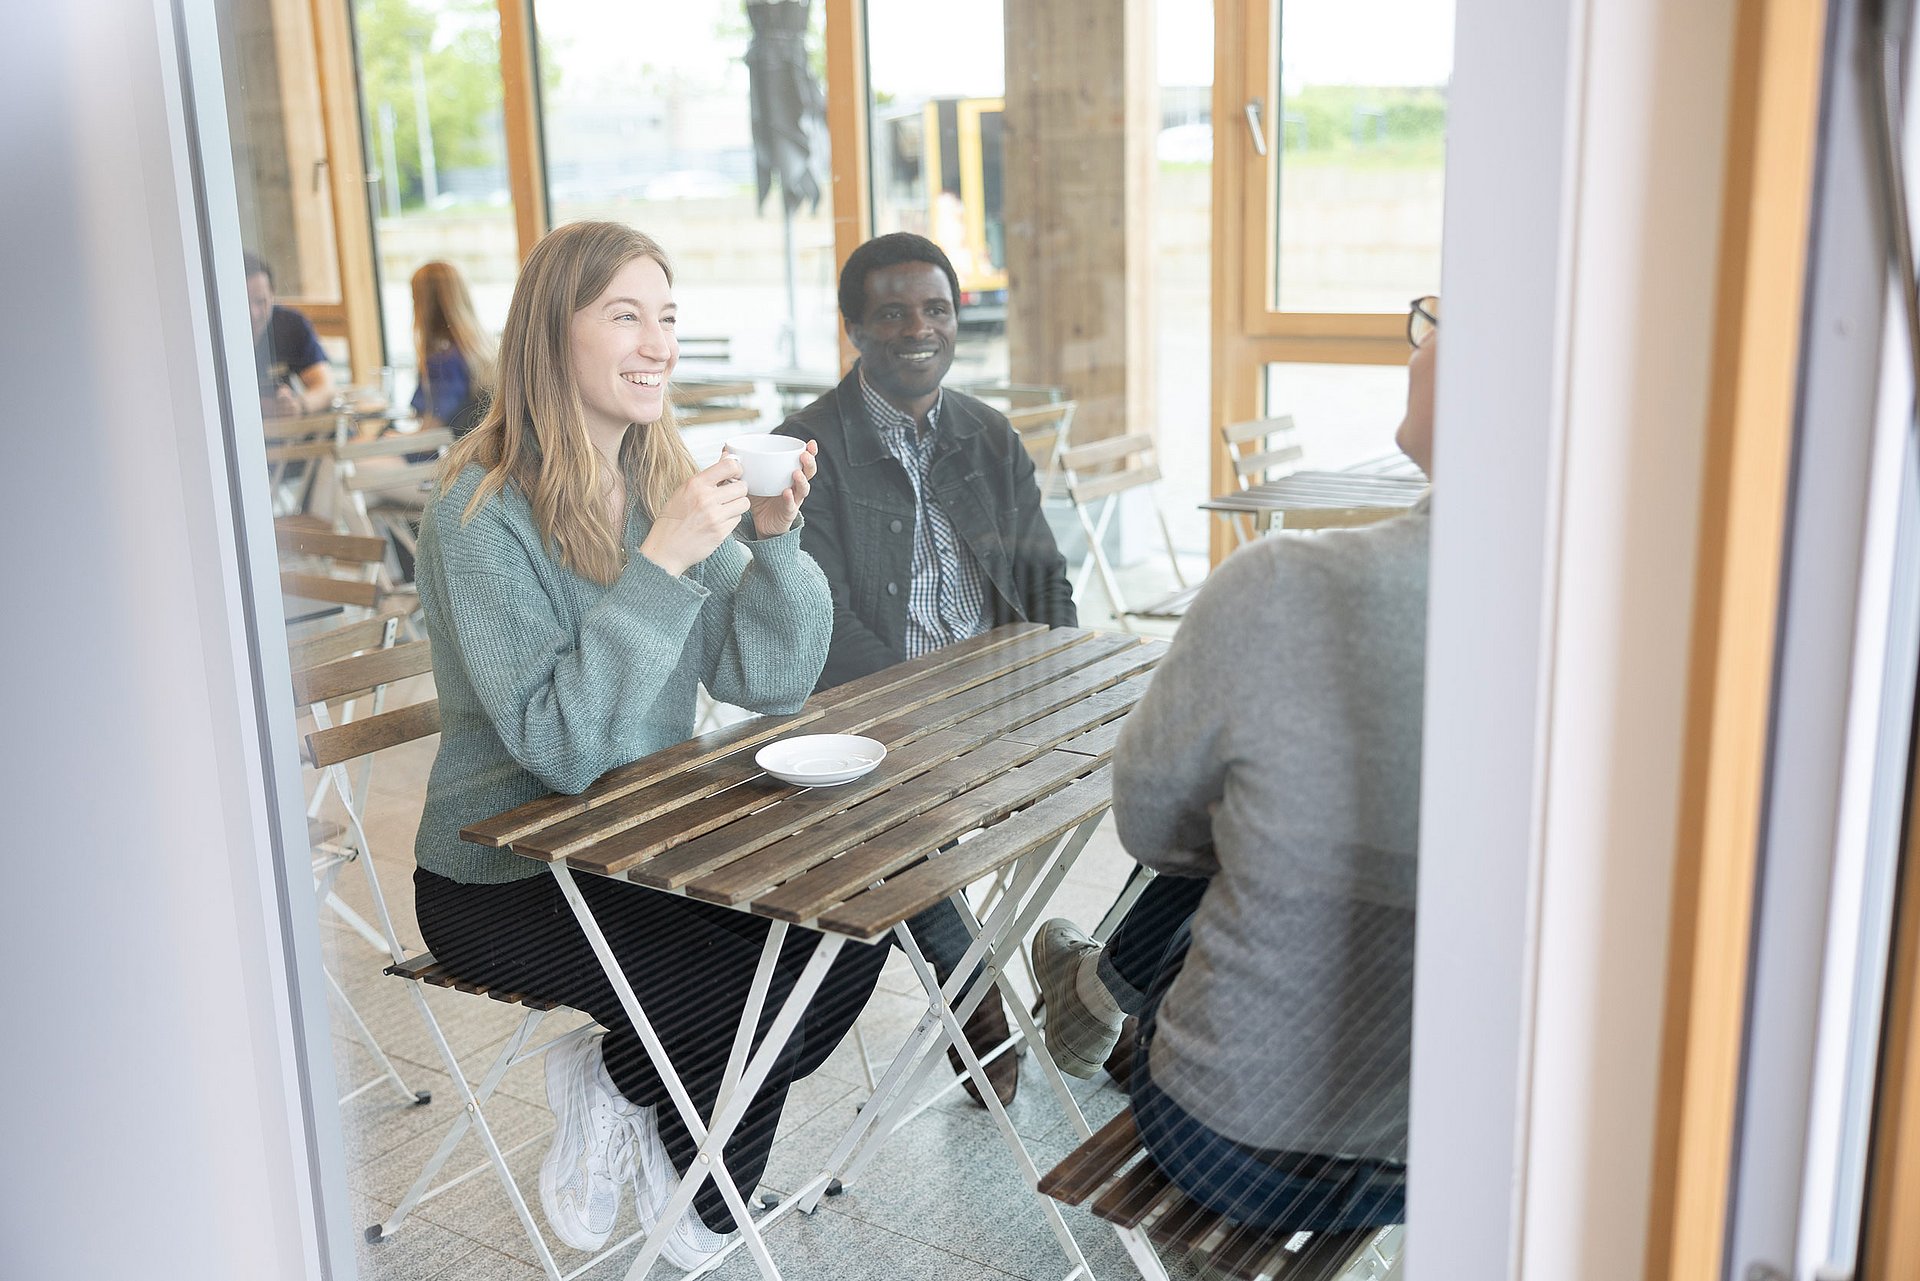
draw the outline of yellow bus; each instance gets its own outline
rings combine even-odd
[[[1006,244],[1003,205],[1003,100],[998,98],[936,98],[916,109],[885,117],[876,174],[899,229],[922,233],[939,244],[952,261],[960,284],[959,314],[962,324],[1003,325],[1007,312]]]

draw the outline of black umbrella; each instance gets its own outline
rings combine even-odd
[[[826,136],[825,95],[812,73],[804,43],[812,0],[745,0],[753,35],[745,58],[750,74],[751,120],[759,200],[762,210],[776,172],[780,178],[784,220],[788,314],[784,333],[788,366],[797,366],[797,294],[792,220],[803,200],[817,211],[822,189],[814,170],[813,155]]]
[[[745,58],[750,74],[751,117],[759,200],[763,208],[775,173],[779,174],[786,211],[795,212],[804,200],[816,210],[822,190],[812,164],[817,142],[825,136],[825,96],[812,72],[804,43],[812,0],[745,0],[753,35]]]

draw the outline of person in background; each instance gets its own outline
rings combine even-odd
[[[819,471],[804,541],[832,587],[833,639],[820,687],[838,685],[1013,621],[1072,627],[1078,620],[1065,564],[1045,517],[1033,462],[1006,417],[973,397],[942,385],[953,363],[958,335],[958,278],[947,254],[926,237],[899,232],[871,240],[849,255],[837,295],[847,333],[860,358],[840,385],[793,415],[779,431],[819,442]],[[944,902],[908,923],[942,982],[956,969],[972,939],[954,907]],[[1009,1036],[1005,1008],[997,990],[979,1005],[965,1026],[968,1042],[982,1058]],[[1018,1085],[1018,1058],[1010,1052],[985,1064],[1000,1101],[1011,1102]]]
[[[435,261],[423,265],[412,275],[413,325],[418,385],[410,404],[423,429],[447,427],[458,440],[472,430],[484,412],[494,379],[495,344],[478,322],[466,282],[452,263]]]
[[[676,1223],[659,1222],[678,1173],[690,1169],[699,1150],[555,879],[537,863],[461,841],[462,828],[548,792],[578,793],[607,771],[690,737],[698,686],[753,711],[784,714],[801,706],[826,658],[831,624],[828,584],[801,546],[798,515],[817,464],[807,448],[782,495],[749,498],[735,457],[698,471],[674,424],[668,391],[678,352],[671,270],[659,244],[623,224],[579,221],[554,230],[533,249],[516,285],[502,339],[497,393],[476,428],[452,448],[421,524],[417,581],[432,649],[442,728],[416,841],[416,916],[427,947],[460,977],[554,1000],[592,1014],[605,1036],[569,1041],[546,1055],[546,1090],[558,1124],[539,1179],[548,1221],[567,1244],[591,1251],[607,1241],[629,1181],[644,1229],[665,1235],[664,1257],[693,1270],[724,1247],[734,1221],[711,1180]],[[577,883],[696,1108],[711,1117],[771,924],[735,911],[593,875]],[[723,1154],[745,1196],[764,1170],[789,1086],[824,1062],[870,997],[886,955],[883,947],[848,946],[836,959]],[[763,1034],[813,953],[817,933],[792,929],[770,975]]]
[[[275,304],[272,268],[263,258],[249,251],[245,256],[246,283],[261,408],[266,416],[292,416],[323,411],[331,406],[335,387],[332,371],[311,322],[299,311]]]
[[[1105,949],[1063,919],[1043,924],[1032,951],[1047,1011],[1046,1042],[1063,1070],[1090,1077],[1113,1047],[1126,1015],[1139,1016],[1128,1091],[1145,1150],[1186,1194],[1232,1220],[1275,1229],[1343,1232],[1404,1222],[1429,494],[1408,515],[1362,528],[1269,537],[1234,554],[1208,579],[1115,747],[1113,788],[1117,834],[1128,853],[1160,875],[1149,883]],[[1395,441],[1431,477],[1438,299],[1413,303],[1408,403]]]

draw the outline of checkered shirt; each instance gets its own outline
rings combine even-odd
[[[867,410],[887,450],[901,463],[912,485],[915,504],[914,539],[908,599],[905,645],[908,659],[988,630],[986,577],[974,556],[956,534],[950,520],[938,503],[927,500],[926,487],[945,393],[936,399],[923,431],[913,417],[892,406],[867,384],[863,374],[860,383]]]

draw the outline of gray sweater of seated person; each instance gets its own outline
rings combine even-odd
[[[809,694],[825,661],[831,630],[831,600],[823,573],[801,549],[799,529],[749,543],[739,533],[679,577],[634,552],[614,583],[605,587],[564,568],[546,549],[525,496],[509,482],[466,521],[462,515],[484,472],[469,466],[425,508],[415,574],[430,638],[442,729],[414,849],[420,867],[464,883],[499,883],[544,874],[543,863],[460,841],[460,829],[549,792],[579,793],[604,772],[690,737],[694,726],[696,685],[703,681],[716,699],[765,712],[793,712]],[[651,524],[637,502],[630,507],[624,546],[637,549]]]
[[[1252,1147],[1404,1162],[1406,1154],[1429,500],[1404,517],[1361,529],[1274,535],[1232,555],[1208,578],[1120,737],[1115,758],[1114,807],[1120,840],[1135,858],[1163,873],[1213,878],[1192,923],[1190,955],[1161,1003],[1149,1060],[1154,1083],[1211,1130]]]

